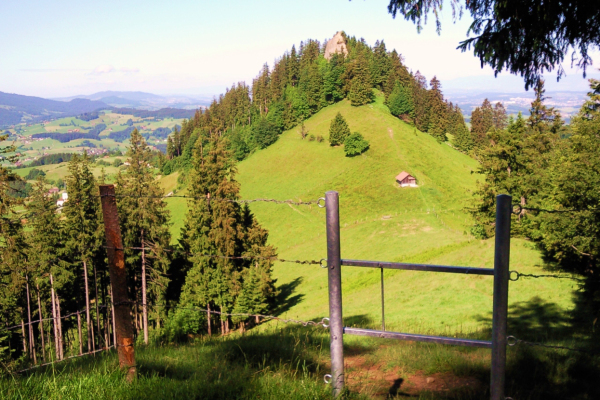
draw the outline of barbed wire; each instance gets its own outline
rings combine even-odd
[[[229,259],[255,259],[276,261],[280,262],[289,263],[303,264],[308,265],[319,265],[323,266],[323,261],[327,261],[324,259],[318,260],[293,260],[277,258],[276,256],[271,257],[257,256],[228,256],[213,254],[183,252],[180,253],[188,256],[192,256],[212,258]],[[118,251],[131,250],[145,250],[149,251],[154,249],[151,247],[126,247],[118,248],[107,246],[102,246],[103,248],[108,249],[113,249]],[[179,250],[169,249],[164,249],[164,248],[160,251],[171,252],[176,252]]]
[[[507,345],[512,347],[518,345],[516,344],[521,344],[526,345],[532,347],[541,347],[551,349],[573,351],[578,352],[590,355],[596,355],[600,353],[597,351],[591,351],[579,348],[573,348],[565,346],[554,345],[550,345],[536,342],[531,342],[516,338],[515,336],[507,336]]]
[[[101,352],[105,352],[110,350],[110,349],[115,347],[114,345],[110,345],[110,346],[97,350],[85,353],[67,357],[65,357],[61,359],[46,363],[38,364],[22,370],[16,371],[16,373],[21,373],[35,369],[45,366],[51,365],[65,361],[71,359],[82,357]]]
[[[16,325],[7,327],[0,329],[0,332],[7,331],[19,328],[33,324],[46,321],[50,321],[58,319],[64,319],[78,314],[85,313],[86,309],[76,311],[66,315],[56,318],[52,317],[48,318],[44,318],[28,322],[24,322],[21,324]],[[105,304],[99,304],[97,308],[106,308],[109,306]],[[92,307],[89,308],[92,309]]]
[[[155,196],[146,196],[130,195],[118,194],[116,195],[108,194],[106,195],[100,195],[100,197],[108,197],[123,198],[127,197],[132,198],[150,198],[157,199],[180,198],[202,200],[210,202],[214,201],[221,202],[228,202],[242,204],[246,204],[258,202],[265,202],[279,204],[302,205],[317,205],[322,208],[325,204],[323,198],[312,201],[305,201],[283,200],[265,198],[249,199],[238,199],[216,198],[212,197],[209,195],[201,196],[179,195],[171,194],[173,195]]]
[[[325,317],[320,320],[322,321],[307,321],[296,319],[287,319],[272,315],[244,313],[230,313],[206,309],[206,308],[191,306],[182,307],[178,306],[171,306],[163,304],[147,303],[145,304],[141,302],[131,301],[123,301],[121,302],[113,303],[114,307],[121,305],[137,305],[143,307],[175,308],[185,310],[193,310],[216,315],[226,316],[257,317],[269,320],[273,320],[288,324],[298,324],[304,326],[321,326],[325,328],[330,327],[324,322],[329,320],[329,318]]]

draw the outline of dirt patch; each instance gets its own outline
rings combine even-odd
[[[486,389],[478,379],[471,377],[459,377],[449,373],[439,373],[428,375],[421,372],[414,374],[403,374],[399,368],[386,369],[383,364],[364,355],[350,355],[345,358],[346,381],[350,390],[364,394],[376,399],[407,398],[419,397],[420,394],[427,392],[439,394],[443,396],[458,392],[463,393],[467,392],[472,393],[482,392]]]
[[[393,139],[393,130],[390,128],[388,128],[388,133],[391,139]]]

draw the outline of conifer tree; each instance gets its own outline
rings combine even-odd
[[[350,130],[346,121],[342,115],[338,112],[335,117],[332,121],[330,125],[329,134],[329,142],[331,146],[338,146],[344,143],[344,141],[350,134]]]
[[[391,61],[387,53],[386,47],[383,39],[381,42],[377,41],[373,49],[373,56],[371,62],[371,81],[374,87],[383,90],[385,84],[386,84],[388,76],[392,67]]]
[[[136,286],[131,288],[133,293],[131,297],[137,299],[139,293],[137,289],[141,289],[142,316],[142,325],[145,343],[148,344],[148,303],[159,304],[153,310],[156,324],[160,327],[160,321],[164,314],[164,307],[168,278],[169,260],[165,251],[170,244],[169,221],[169,214],[166,203],[162,198],[163,193],[158,183],[154,178],[152,168],[149,162],[152,156],[151,152],[144,139],[136,128],[130,135],[130,146],[127,153],[129,164],[123,174],[119,171],[116,179],[117,195],[117,203],[123,243],[125,248],[134,247],[142,250],[125,249],[125,254],[130,282],[137,282]],[[136,277],[140,276],[139,282]]]
[[[507,127],[508,119],[505,107],[503,105],[501,102],[497,102],[494,107],[493,114],[493,126],[497,129],[504,129]]]
[[[431,88],[429,92],[429,96],[430,112],[428,132],[430,134],[440,143],[447,141],[446,131],[448,123],[447,107],[444,100],[441,90],[441,84],[438,79],[434,76],[430,82]]]
[[[481,107],[476,107],[471,114],[471,130],[475,147],[481,149],[488,145],[487,133],[494,125],[494,114],[492,106],[487,97],[483,102]]]
[[[473,140],[470,132],[465,124],[464,119],[462,112],[457,104],[452,113],[452,133],[454,136],[454,146],[461,151],[466,153],[473,149]]]
[[[427,86],[427,82],[424,76],[417,71],[412,82],[413,99],[415,111],[415,124],[418,129],[423,132],[427,132],[430,125],[430,104]]]
[[[407,122],[414,120],[415,113],[412,92],[409,88],[404,86],[398,80],[393,90],[390,94],[387,101],[387,104],[392,114],[407,120]]]
[[[296,52],[295,45],[293,45],[287,61],[287,80],[291,86],[296,86],[298,82],[300,75],[300,68],[298,56]]]
[[[82,275],[83,280],[82,284],[85,303],[88,341],[88,350],[95,349],[94,333],[90,315],[90,267],[95,268],[94,262],[100,252],[104,235],[101,210],[97,184],[90,168],[90,160],[86,152],[82,156],[74,155],[68,167],[70,173],[66,180],[68,195],[68,200],[65,204],[62,212],[65,218],[63,237],[65,241],[65,248],[71,262],[84,269],[79,271]]]
[[[368,62],[364,51],[359,51],[357,56],[353,63],[352,70],[352,78],[349,84],[348,98],[353,106],[359,106],[371,103],[374,99]]]
[[[326,71],[324,75],[322,92],[324,99],[324,103],[331,104],[338,102],[344,98],[342,75],[343,75],[345,67],[345,58],[343,53],[334,53],[327,64]]]

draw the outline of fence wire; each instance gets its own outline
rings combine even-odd
[[[277,257],[249,256],[227,256],[214,254],[196,253],[182,252],[180,253],[189,256],[224,259],[241,260],[265,260],[276,261],[284,263],[292,263],[310,265],[319,265],[323,266],[324,259],[318,260],[298,260],[282,259]],[[151,247],[126,247],[118,248],[107,246],[101,246],[106,249],[111,249],[119,251],[130,250],[143,250],[150,251],[154,249]],[[170,252],[176,252],[179,250],[167,249],[161,249],[161,251]]]
[[[544,212],[547,213],[565,213],[578,212],[595,211],[599,211],[600,209],[595,207],[580,209],[573,209],[555,210],[533,207],[529,207],[518,204],[514,204],[512,208],[512,214],[520,215],[524,211]]]
[[[322,198],[312,201],[306,201],[282,200],[265,198],[249,199],[237,199],[219,198],[211,197],[210,195],[200,196],[178,195],[173,194],[161,196],[146,196],[132,195],[118,194],[116,195],[101,195],[98,197],[111,197],[122,198],[126,197],[133,198],[146,198],[157,199],[180,198],[199,200],[210,202],[214,201],[219,202],[226,202],[242,204],[246,204],[258,202],[263,202],[279,204],[302,205],[317,205],[320,207],[324,207],[324,199]]]
[[[549,349],[573,351],[590,355],[596,355],[600,353],[597,351],[591,351],[580,348],[573,348],[565,346],[554,345],[550,345],[536,342],[531,342],[516,338],[515,336],[507,336],[507,345],[513,347],[519,344],[521,344],[532,347],[540,347]]]

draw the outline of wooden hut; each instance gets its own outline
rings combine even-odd
[[[406,171],[402,171],[399,175],[396,176],[396,180],[400,187],[417,187],[416,178],[415,178],[407,172]]]

